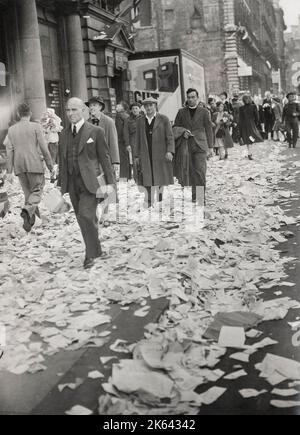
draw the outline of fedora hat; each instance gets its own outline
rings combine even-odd
[[[92,103],[99,104],[102,106],[102,110],[106,109],[105,108],[105,104],[103,99],[101,98],[103,97],[97,96],[93,96],[95,97],[91,97],[88,102],[85,103],[88,108]]]
[[[147,98],[144,100],[142,102],[143,105],[152,104],[156,104],[156,105],[158,104],[158,100],[152,97],[148,97],[150,98]]]

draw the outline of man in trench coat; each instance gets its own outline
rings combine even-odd
[[[201,204],[205,198],[207,163],[207,157],[208,155],[212,156],[213,152],[212,151],[214,143],[211,116],[208,110],[199,106],[199,92],[195,89],[189,89],[187,92],[187,99],[188,105],[182,109],[180,109],[177,115],[174,126],[183,128],[182,133],[184,138],[188,140],[190,184],[192,187],[192,201],[195,203]]]
[[[137,120],[136,143],[135,153],[136,163],[140,170],[142,175],[142,186],[146,187],[145,204],[149,207],[153,206],[155,190],[159,189],[158,199],[161,203],[163,194],[163,187],[174,184],[173,167],[172,161],[175,150],[175,142],[170,122],[167,116],[157,113],[157,101],[153,98],[149,98],[143,101],[143,103],[147,115]]]

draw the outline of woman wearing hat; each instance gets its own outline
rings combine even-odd
[[[142,185],[146,188],[145,197],[145,205],[149,207],[153,206],[155,190],[159,189],[159,194],[158,201],[162,202],[163,186],[174,185],[173,165],[172,163],[175,150],[175,142],[170,122],[167,116],[157,113],[157,99],[149,98],[142,102],[146,112],[145,117],[140,117],[137,122],[136,143],[135,153],[136,163],[140,169],[142,176]]]

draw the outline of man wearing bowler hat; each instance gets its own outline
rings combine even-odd
[[[90,115],[89,122],[103,129],[105,134],[106,140],[110,150],[111,159],[115,169],[116,173],[119,171],[120,160],[118,144],[118,137],[117,132],[114,121],[108,116],[104,114],[105,106],[104,100],[100,96],[96,96],[91,98],[86,104],[89,109]]]
[[[141,117],[137,122],[136,143],[135,153],[136,163],[139,167],[142,175],[142,184],[146,189],[145,203],[146,207],[152,207],[154,200],[155,190],[159,189],[158,198],[159,202],[162,202],[163,186],[174,185],[173,166],[172,162],[175,151],[175,142],[170,122],[167,116],[157,113],[158,101],[153,98],[148,98],[142,102],[145,109],[145,117]]]
[[[107,144],[109,148],[111,159],[116,177],[118,180],[120,169],[120,158],[118,142],[118,135],[114,120],[108,116],[104,114],[105,107],[105,103],[101,96],[94,96],[85,104],[89,109],[90,117],[88,121],[94,125],[103,128]],[[102,208],[102,215],[100,221],[104,226],[109,226],[108,216],[109,208],[108,201],[109,203],[109,198],[106,198],[105,201],[106,205]]]

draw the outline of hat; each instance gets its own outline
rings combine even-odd
[[[147,98],[144,100],[142,102],[143,105],[150,104],[158,104],[158,100],[152,97],[148,97],[150,98]]]
[[[288,98],[292,95],[294,95],[295,97],[296,93],[297,92],[289,92],[286,96],[286,98]]]
[[[90,104],[94,103],[98,104],[97,103],[101,105],[102,106],[102,110],[106,109],[105,108],[105,104],[103,99],[101,98],[103,97],[97,96],[93,96],[95,97],[91,97],[88,102],[85,103],[88,108],[90,105]]]

